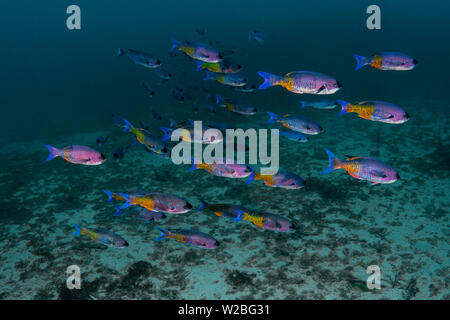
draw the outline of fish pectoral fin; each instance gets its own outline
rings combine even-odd
[[[383,172],[374,170],[373,169],[372,173],[377,176],[382,178],[386,176]]]
[[[326,86],[324,85],[323,85],[316,91],[316,95],[317,94],[324,90],[325,88],[326,90]]]
[[[377,114],[372,116],[373,119],[376,120],[384,120],[394,118],[394,115],[385,113],[381,113],[383,114]]]

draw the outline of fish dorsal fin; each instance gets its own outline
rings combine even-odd
[[[355,156],[349,155],[345,155],[346,158],[349,159],[358,158]]]
[[[286,115],[281,116],[283,117],[288,117],[292,115],[290,114],[286,114]]]

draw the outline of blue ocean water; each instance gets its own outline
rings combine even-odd
[[[223,2],[183,1],[76,1],[19,1],[2,4],[2,45],[3,77],[0,94],[4,121],[0,127],[1,151],[1,254],[0,297],[4,299],[65,299],[94,297],[98,299],[301,299],[449,299],[449,234],[449,115],[448,65],[449,47],[445,39],[450,30],[447,17],[450,6],[442,1],[321,1],[317,3],[298,1],[229,1]],[[134,146],[119,161],[112,157],[117,147],[132,143],[131,135],[121,131],[111,120],[111,113],[119,114],[135,124],[145,123],[155,134],[171,120],[223,121],[242,128],[282,128],[268,123],[267,110],[281,114],[298,113],[318,121],[325,131],[302,144],[280,138],[280,166],[299,175],[307,182],[304,188],[293,190],[267,187],[260,180],[245,186],[241,180],[216,177],[203,170],[193,171]],[[239,73],[258,87],[261,83],[260,70],[280,75],[299,70],[311,70],[334,76],[342,85],[342,89],[330,96],[298,95],[277,86],[244,94],[214,81],[204,81],[204,72],[197,72],[194,61],[180,52],[170,55],[171,38],[205,43],[221,51],[232,51],[230,58],[244,67]],[[281,215],[291,220],[297,228],[287,233],[263,230],[246,221],[236,222],[208,213],[169,214],[165,220],[145,222],[125,216],[114,217],[115,206],[107,201],[103,189],[121,192],[140,189],[179,195],[199,208],[201,198],[209,203],[230,203]],[[353,114],[338,116],[338,110],[300,109],[300,100],[317,101],[322,98],[351,101],[382,100],[401,106],[412,117],[406,123],[395,125],[365,120]],[[395,183],[372,186],[338,171],[322,175],[328,164],[325,147],[343,159],[345,154],[376,157],[398,170],[401,179]],[[354,54],[368,56],[386,51],[406,52],[420,62],[413,70],[401,72],[377,70],[367,66],[356,72]],[[48,155],[45,143],[60,148],[70,145],[85,145],[101,151],[108,160],[100,166],[75,165],[59,159],[43,162]],[[153,241],[159,234],[154,228],[194,228],[214,236],[222,243],[216,250],[203,250],[172,241]],[[72,237],[74,223],[109,230],[122,236],[131,244],[126,249],[106,248],[85,237]],[[153,54],[173,76],[169,81],[160,80],[152,71],[116,55],[119,46]],[[243,117],[221,108],[209,113],[207,92],[244,100],[258,108],[257,114]],[[85,291],[69,291],[65,286],[67,265],[80,265]],[[66,29],[66,8],[73,3],[81,8],[81,30]],[[381,8],[381,30],[366,29],[366,8],[374,3]],[[382,274],[380,291],[365,288],[368,265],[379,265]],[[173,98],[173,90],[180,87],[193,98],[182,103]],[[264,42],[248,40],[248,30],[262,30]],[[147,97],[141,85],[144,80],[155,92],[154,98]],[[101,148],[95,143],[98,135],[111,137]],[[156,108],[164,120],[153,119],[150,107]]]

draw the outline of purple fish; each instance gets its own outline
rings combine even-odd
[[[327,94],[333,94],[341,88],[341,84],[335,79],[330,76],[321,73],[308,71],[299,71],[291,72],[283,76],[276,75],[260,71],[258,73],[265,81],[257,88],[260,90],[265,89],[272,86],[279,85],[294,93],[303,94],[316,94],[320,95]]]
[[[119,47],[118,52],[118,56],[125,56],[132,62],[139,65],[149,68],[157,68],[161,66],[161,61],[157,58],[147,53],[134,50],[130,49],[127,50]]]
[[[106,161],[106,157],[101,153],[95,150],[85,146],[76,145],[68,146],[62,149],[58,149],[49,145],[46,145],[50,153],[46,160],[49,161],[56,157],[62,157],[67,161],[75,164],[92,165],[100,165]]]
[[[188,212],[193,208],[191,204],[184,199],[180,197],[169,194],[154,192],[138,191],[134,191],[126,193],[113,193],[107,190],[103,190],[108,196],[108,201],[117,200],[124,200],[125,202],[119,209],[123,209],[132,205],[138,205],[150,211],[167,213],[172,214],[180,214]],[[119,215],[122,213],[118,212],[114,215]]]
[[[418,61],[412,57],[403,53],[395,52],[382,52],[384,53],[372,55],[370,58],[366,57],[357,55],[353,55],[357,61],[357,65],[355,70],[359,70],[361,68],[366,65],[370,65],[375,68],[382,70],[404,71],[413,69],[418,63]]]
[[[109,247],[124,248],[129,246],[128,242],[119,235],[104,229],[102,229],[92,228],[94,229],[82,227],[76,224],[75,226],[77,230],[72,234],[73,236],[84,235],[89,236],[93,240],[102,244]]]
[[[268,123],[279,122],[288,129],[299,132],[304,134],[315,135],[323,132],[323,128],[319,124],[312,120],[302,116],[298,115],[288,115],[280,116],[276,114],[271,112],[267,112],[270,117]]]
[[[357,113],[361,117],[368,120],[377,121],[386,123],[397,124],[401,124],[409,120],[410,118],[409,114],[407,113],[401,108],[391,103],[380,101],[366,101],[355,104],[349,103],[345,101],[341,100],[337,100],[337,103],[341,105],[342,109],[340,115],[347,113]]]
[[[215,49],[207,45],[200,43],[196,43],[185,41],[186,42],[181,42],[174,39],[171,39],[173,45],[172,47],[172,51],[181,51],[192,58],[202,61],[207,62],[211,62],[216,63],[222,60],[222,57],[219,52]]]
[[[276,174],[272,175],[264,175],[257,172],[253,173],[246,182],[247,184],[255,180],[263,180],[267,186],[273,187],[277,187],[287,189],[299,189],[305,186],[305,181],[301,177],[294,173],[289,171],[280,169]]]
[[[219,246],[219,242],[208,234],[203,233],[199,231],[186,229],[166,230],[162,228],[156,227],[154,228],[158,230],[162,233],[155,241],[159,241],[165,239],[173,239],[181,243],[189,245],[200,248],[209,249],[215,249]]]
[[[263,217],[264,218],[263,223],[263,228],[269,230],[277,231],[282,232],[287,232],[293,230],[291,229],[295,229],[295,225],[289,220],[277,214],[269,213],[263,212],[265,213],[258,213],[258,215]]]
[[[322,173],[325,174],[337,169],[342,169],[346,170],[348,174],[355,178],[372,182],[373,185],[378,183],[387,184],[397,181],[400,177],[398,173],[390,166],[376,159],[368,157],[363,157],[345,156],[349,159],[343,161],[338,159],[332,152],[327,149],[325,149],[329,157],[330,166]]]
[[[249,176],[254,171],[250,167],[244,164],[237,164],[235,163],[227,164],[225,159],[222,163],[214,163],[210,164],[204,163],[195,163],[195,160],[193,166],[188,170],[192,171],[198,169],[203,169],[216,176],[231,178],[244,178]]]

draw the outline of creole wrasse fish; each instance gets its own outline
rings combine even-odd
[[[301,177],[294,173],[290,172],[286,170],[280,169],[276,174],[272,175],[264,175],[254,171],[246,182],[246,184],[250,183],[255,180],[262,180],[267,186],[272,187],[278,187],[286,189],[299,189],[303,187],[306,183]]]
[[[312,120],[302,116],[298,115],[289,115],[280,116],[271,112],[267,112],[270,117],[268,123],[279,122],[284,126],[289,129],[295,131],[305,134],[311,135],[315,135],[323,132],[323,128],[319,124]]]
[[[169,149],[163,140],[159,137],[153,135],[145,129],[141,128],[137,128],[132,125],[129,121],[125,119],[115,115],[113,115],[113,120],[115,124],[122,128],[124,132],[129,132],[134,135],[137,141],[145,147],[147,151],[153,152],[157,154],[164,155],[170,153]]]
[[[197,61],[196,60],[197,67],[197,71],[204,69],[216,73],[235,73],[239,72],[242,68],[242,66],[238,64],[230,63],[232,62],[223,61],[216,63]]]
[[[370,65],[376,69],[385,70],[404,71],[413,69],[418,63],[418,61],[412,57],[403,53],[395,52],[384,52],[380,54],[375,54],[370,57],[366,57],[358,55],[353,55],[357,62],[355,70],[359,70],[361,68],[366,65]]]
[[[57,157],[61,157],[70,163],[86,165],[100,165],[106,161],[106,157],[101,153],[91,148],[85,146],[75,145],[68,146],[61,149],[56,148],[49,145],[45,145],[48,149],[49,155],[45,161],[49,161]]]
[[[369,120],[382,122],[386,123],[397,124],[401,124],[409,120],[410,118],[409,114],[405,112],[402,108],[390,103],[381,101],[367,101],[356,104],[349,103],[345,101],[341,100],[336,101],[341,105],[342,109],[339,114],[340,115],[347,113],[357,113],[359,117]]]
[[[221,244],[215,239],[209,235],[196,230],[184,229],[180,229],[168,230],[158,227],[154,227],[162,233],[155,241],[159,241],[165,239],[173,239],[181,243],[192,246],[205,249],[215,249]]]
[[[283,136],[288,139],[291,140],[304,143],[308,141],[308,138],[304,135],[302,133],[290,130],[279,130],[279,135]]]
[[[225,99],[221,100],[217,99],[217,105],[225,108],[232,112],[242,115],[252,115],[256,114],[257,110],[257,108],[241,100],[235,100]]]
[[[182,42],[171,38],[172,44],[172,51],[177,51],[175,50],[181,51],[192,58],[205,62],[210,62],[215,63],[219,62],[223,59],[219,52],[215,49],[207,45],[200,43],[195,43],[186,41]]]
[[[108,196],[108,201],[116,200],[125,201],[125,203],[120,207],[118,212],[116,212],[116,216],[121,214],[120,209],[122,209],[133,205],[137,205],[151,211],[172,214],[180,214],[188,212],[193,208],[191,204],[184,199],[180,197],[169,194],[153,192],[147,192],[143,191],[124,193],[114,193],[105,189],[104,191]]]
[[[132,62],[139,65],[149,68],[157,68],[161,66],[161,61],[157,58],[153,56],[150,54],[130,49],[127,50],[119,47],[118,50],[118,56],[125,56]]]
[[[81,227],[75,223],[76,231],[71,235],[76,236],[81,235],[85,235],[89,237],[93,240],[104,245],[109,247],[124,248],[129,246],[128,242],[120,236],[107,230],[94,228],[89,228]]]
[[[196,128],[190,120],[190,124],[184,125],[185,124],[178,125],[171,127],[159,127],[165,134],[162,140],[165,141],[171,138],[173,132],[177,129],[181,129],[180,136],[180,140],[187,142],[207,144],[212,144],[219,143],[223,141],[223,135],[221,131],[217,129],[204,126],[201,127],[201,132],[199,129],[198,138],[195,132]]]
[[[327,149],[325,149],[329,157],[330,166],[322,173],[325,174],[337,169],[345,169],[349,175],[355,178],[372,182],[373,185],[379,183],[388,184],[396,181],[401,178],[398,173],[390,166],[376,159],[368,157],[363,157],[345,156],[349,159],[343,161],[336,158],[334,154]]]
[[[308,71],[299,71],[291,72],[283,76],[279,76],[265,72],[259,71],[258,74],[265,80],[259,87],[260,90],[265,89],[272,86],[279,85],[294,93],[303,94],[318,94],[322,95],[327,94],[332,94],[336,92],[341,88],[341,84],[335,79],[330,76],[321,73]]]
[[[333,109],[338,106],[338,103],[335,101],[326,100],[322,100],[320,101],[309,102],[305,101],[301,101],[301,108],[310,107],[312,107],[316,109]]]
[[[217,216],[227,218],[232,220],[237,221],[243,220],[242,214],[249,213],[252,211],[240,205],[226,204],[211,204],[207,203],[203,200],[199,200],[202,202],[202,206],[195,212],[205,211],[212,212]]]
[[[216,176],[231,178],[245,178],[249,176],[254,171],[248,166],[243,164],[229,163],[231,164],[226,163],[226,160],[223,160],[223,163],[214,163],[210,164],[204,163],[196,163],[193,158],[193,166],[188,170],[192,171],[198,169],[203,169]]]
[[[237,87],[245,86],[248,82],[242,75],[234,73],[229,73],[223,74],[206,71],[206,76],[203,80],[215,80],[220,83],[226,85]]]

